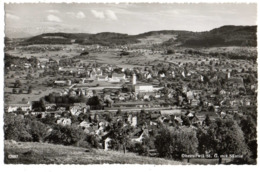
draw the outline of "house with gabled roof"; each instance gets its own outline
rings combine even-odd
[[[137,136],[138,137],[134,137],[130,140],[134,142],[138,142],[142,143],[142,142],[145,137],[149,137],[149,133],[148,129],[144,129],[143,131],[142,129],[141,135]]]
[[[74,103],[72,107],[71,105],[69,109],[71,114],[74,115],[78,116],[80,113],[86,113],[87,111],[87,109],[91,108],[84,103]]]
[[[111,78],[108,79],[109,82],[121,82],[121,80],[125,80],[126,78],[125,74],[123,73],[113,73]]]
[[[33,110],[32,109],[32,105],[31,102],[26,103],[28,104],[25,103],[21,104],[23,103],[19,104],[9,104],[7,110],[7,112],[14,112],[20,109],[24,112],[29,111]]]
[[[46,103],[45,105],[45,109],[50,111],[51,110],[55,110],[56,108],[56,104],[54,103]]]
[[[105,76],[99,76],[95,77],[97,78],[97,81],[108,81],[108,75],[103,75]]]
[[[70,126],[71,124],[71,119],[67,118],[61,118],[57,120],[57,124],[59,124],[63,126]]]

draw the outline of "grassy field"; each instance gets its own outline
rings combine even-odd
[[[21,142],[5,141],[4,146],[4,155],[5,153],[4,162],[6,164],[138,164],[173,165],[184,165],[188,163],[169,160],[158,158],[154,158],[138,156],[132,153],[128,153],[124,154],[123,152],[107,151],[94,149],[90,149],[87,153],[86,149],[77,147],[58,145],[43,143]]]
[[[52,58],[59,61],[60,60],[62,56],[69,57],[73,57],[80,54],[80,49],[84,48],[84,46],[75,44],[69,45],[59,45],[61,44],[53,45],[48,45],[41,44],[37,45],[23,46],[18,46],[16,49],[7,51],[5,52],[7,53],[14,56],[23,57],[27,58],[36,57],[39,59],[43,58],[47,59]],[[43,51],[39,51],[37,48],[40,48],[38,47],[43,47],[50,48]],[[62,48],[59,50],[50,50],[51,47],[56,48]],[[33,48],[31,47],[35,47],[36,49],[35,51],[28,49],[25,48]]]

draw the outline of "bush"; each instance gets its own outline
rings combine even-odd
[[[47,126],[41,122],[36,120],[32,120],[34,121],[29,121],[27,127],[28,125],[29,131],[32,137],[32,141],[35,142],[40,142],[44,141],[44,140],[46,136],[47,130]]]
[[[51,143],[58,144],[69,145],[73,145],[78,144],[79,141],[85,138],[85,135],[82,129],[77,127],[64,126],[56,125],[55,125],[51,133],[47,136],[45,140]]]
[[[81,140],[77,142],[76,146],[86,148],[92,148],[92,145],[88,142],[84,140]]]
[[[98,143],[100,143],[98,137],[97,139],[94,135],[90,134],[85,137],[85,141],[86,141],[94,148],[102,148],[102,146]]]
[[[124,51],[120,53],[120,56],[125,56],[131,54],[128,52]]]
[[[167,50],[167,54],[174,54],[174,51],[172,50]]]
[[[9,114],[8,114],[4,116],[4,136],[5,140],[25,141],[31,141],[32,139],[32,137],[25,124],[25,121],[23,117],[21,116],[17,116]]]
[[[132,141],[127,147],[127,150],[131,152],[138,153],[140,155],[148,156],[146,155],[148,155],[149,147],[141,143],[137,142],[133,143]]]
[[[87,51],[85,51],[81,53],[80,56],[87,55],[90,53]]]

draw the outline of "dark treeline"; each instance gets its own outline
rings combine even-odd
[[[13,56],[9,54],[5,53],[4,57],[5,67],[5,68],[10,67],[11,67],[12,63],[13,65],[17,65],[19,67],[21,64],[28,63],[32,65],[32,67],[36,67],[38,63],[38,59],[36,57],[30,58],[29,59],[21,57]]]
[[[30,116],[6,114],[4,117],[4,127],[5,139],[26,142],[46,142],[56,144],[70,145],[91,148],[101,148],[105,138],[109,137],[114,140],[111,143],[110,148],[114,150],[120,150],[134,152],[145,156],[149,155],[150,150],[154,149],[158,152],[158,156],[169,159],[179,160],[183,160],[182,154],[191,155],[197,153],[201,155],[209,155],[216,158],[222,163],[222,159],[221,155],[241,155],[243,158],[234,158],[232,163],[243,164],[254,164],[257,157],[256,124],[254,115],[250,115],[241,117],[235,117],[227,116],[223,118],[217,118],[213,121],[206,117],[204,126],[190,127],[191,123],[185,123],[184,126],[172,125],[174,126],[168,126],[160,122],[158,127],[154,128],[152,132],[140,130],[144,135],[142,142],[132,142],[130,135],[136,130],[129,125],[125,126],[123,120],[115,120],[109,115],[103,115],[103,119],[109,121],[109,125],[106,126],[104,130],[108,133],[102,137],[97,137],[95,134],[85,133],[82,128],[77,125],[63,126],[56,123],[57,119],[52,115],[48,115],[43,118],[39,115],[35,116]],[[87,113],[76,116],[69,116],[73,124],[78,124],[83,121],[87,121],[91,123],[98,123],[100,117],[96,114],[93,116]],[[114,115],[125,117],[120,110]],[[66,118],[69,117],[66,113]]]

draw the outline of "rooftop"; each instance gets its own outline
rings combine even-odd
[[[120,73],[118,73],[114,73],[113,72],[112,77],[124,77],[126,75],[123,73],[118,74]]]

